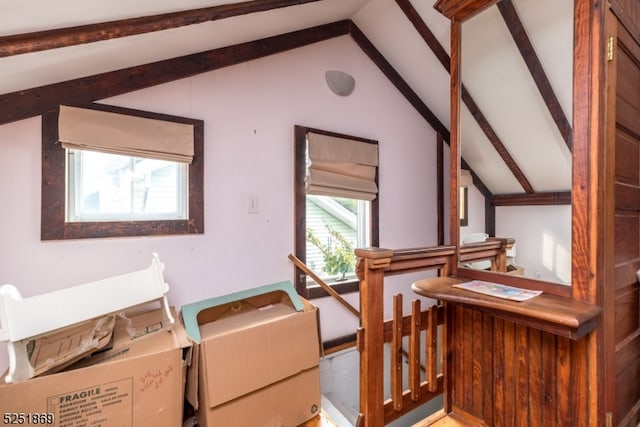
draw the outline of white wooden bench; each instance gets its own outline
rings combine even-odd
[[[23,298],[17,288],[10,284],[0,286],[0,340],[7,342],[9,355],[9,371],[4,382],[19,382],[30,378],[35,374],[30,362],[27,349],[28,342],[35,337],[81,322],[114,313],[122,312],[132,307],[156,301],[163,307],[169,324],[174,322],[166,297],[169,287],[163,278],[163,266],[157,254],[153,254],[151,265],[146,269],[27,298]]]

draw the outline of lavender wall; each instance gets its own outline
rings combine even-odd
[[[33,118],[0,127],[0,237],[0,284],[13,283],[26,297],[148,267],[152,252],[157,252],[165,265],[165,280],[170,284],[169,301],[175,306],[264,284],[293,278],[293,268],[287,257],[293,250],[293,126],[297,124],[379,140],[380,148],[380,242],[382,247],[401,248],[436,244],[436,168],[435,133],[355,44],[346,36],[288,52],[102,101],[111,104],[202,119],[205,123],[205,234],[194,236],[104,239],[40,242],[40,118]],[[358,322],[334,301],[322,299],[313,301],[320,306],[322,332],[325,340],[353,332]],[[350,73],[356,78],[356,88],[351,96],[344,98],[331,94],[324,81],[324,71],[336,68]],[[258,198],[258,214],[247,214],[247,197]],[[390,288],[408,290],[409,280],[395,279]],[[5,348],[0,342],[0,372],[8,365]],[[357,306],[357,295],[349,295],[349,299]]]

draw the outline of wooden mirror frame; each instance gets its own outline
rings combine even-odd
[[[597,154],[603,145],[604,102],[601,88],[604,71],[600,59],[604,53],[602,27],[604,7],[596,5],[597,0],[574,0],[573,124],[572,219],[571,251],[572,255],[571,286],[561,285],[523,277],[503,275],[458,267],[457,259],[453,264],[452,274],[460,277],[493,281],[530,289],[538,289],[551,294],[597,304],[598,282],[602,276],[597,270],[603,265],[597,250],[597,245],[604,228],[601,223],[606,220],[598,215],[596,207],[600,204],[594,198],[605,197],[597,191],[598,172],[605,166]],[[460,152],[461,66],[461,26],[463,22],[495,4],[499,0],[440,0],[433,6],[451,20],[451,60],[450,73],[451,77],[450,206],[450,242],[458,248],[456,256],[459,256],[460,242],[458,198],[459,192]]]

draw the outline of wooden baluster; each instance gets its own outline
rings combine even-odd
[[[438,341],[437,337],[438,319],[438,306],[434,304],[427,312],[426,344],[426,373],[428,385],[428,389],[431,393],[437,391],[437,355]]]
[[[411,398],[414,402],[418,402],[420,399],[421,370],[420,361],[420,346],[421,320],[421,305],[420,300],[414,300],[412,304],[411,319],[411,326],[409,344],[409,385],[411,393]]]
[[[391,373],[390,377],[391,381],[391,396],[393,403],[394,410],[398,411],[402,410],[403,404],[403,364],[402,343],[403,337],[402,333],[403,313],[403,294],[395,294],[393,300],[392,338],[391,345],[391,361],[390,365]]]

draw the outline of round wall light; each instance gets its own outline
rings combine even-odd
[[[353,76],[345,72],[336,70],[329,70],[325,72],[325,78],[328,85],[332,92],[340,96],[347,96],[352,93],[355,86],[355,80]]]

